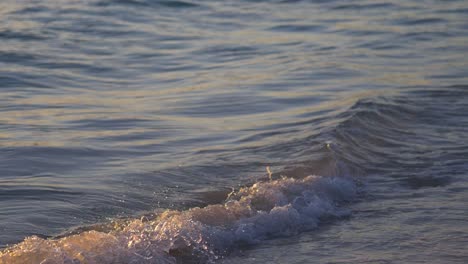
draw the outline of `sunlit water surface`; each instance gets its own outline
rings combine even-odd
[[[249,1],[75,0],[17,1],[9,0],[0,2],[0,246],[6,248],[0,255],[0,263],[433,263],[468,263],[468,32],[468,5],[466,1]]]

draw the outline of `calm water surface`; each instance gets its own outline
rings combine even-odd
[[[432,1],[331,1],[91,0],[1,1],[0,7],[0,247],[7,249],[0,255],[0,263],[395,263],[468,263],[468,80],[468,2],[460,0]]]

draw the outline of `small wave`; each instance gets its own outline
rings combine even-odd
[[[335,10],[350,10],[354,11],[359,10],[363,10],[382,9],[389,9],[398,7],[398,6],[392,3],[372,3],[368,4],[341,4],[333,7],[332,9]]]
[[[301,25],[287,24],[285,25],[280,25],[272,27],[268,30],[274,31],[285,32],[316,32],[325,30],[326,27],[321,25]]]
[[[104,0],[106,1],[101,1],[96,5],[101,6],[107,6],[117,4],[121,5],[140,6],[159,6],[171,8],[189,8],[198,7],[198,4],[192,2],[178,1],[171,0],[167,1],[157,1],[135,0]]]
[[[446,23],[446,20],[441,18],[433,17],[429,17],[431,18],[413,19],[402,19],[394,22],[395,24],[411,26],[416,25],[436,24],[439,23]]]
[[[3,30],[5,31],[0,31],[0,39],[9,40],[13,39],[17,40],[26,41],[36,41],[43,40],[47,39],[47,37],[40,35],[35,34],[28,32],[20,32],[9,30]]]
[[[27,238],[22,242],[7,249],[0,253],[0,264],[31,263],[161,263],[175,263],[179,261],[213,262],[239,246],[258,243],[267,238],[290,235],[316,228],[323,219],[346,216],[350,212],[341,206],[356,196],[357,188],[353,180],[340,177],[307,176],[301,179],[285,178],[263,182],[258,182],[250,187],[246,187],[230,194],[225,202],[200,208],[196,207],[183,211],[168,210],[151,219],[144,217],[116,223],[110,230],[97,229],[54,239],[45,239],[34,236]]]

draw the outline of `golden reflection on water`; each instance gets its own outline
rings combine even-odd
[[[357,15],[347,14],[348,19],[343,20],[339,13],[324,13],[319,10],[305,10],[300,8],[292,10],[287,14],[281,12],[273,14],[279,20],[294,17],[309,22],[313,13],[312,21],[319,25],[321,20],[336,20],[336,23],[326,23],[326,32],[289,32],[280,34],[270,29],[272,25],[260,23],[254,27],[248,27],[228,32],[220,39],[215,31],[201,29],[180,29],[180,36],[193,37],[195,33],[203,37],[202,44],[193,43],[187,47],[177,51],[170,45],[157,51],[163,55],[189,56],[183,52],[194,52],[202,46],[213,47],[240,43],[244,46],[274,47],[269,51],[255,50],[244,59],[225,62],[207,61],[208,68],[199,67],[192,70],[144,71],[144,78],[160,81],[153,84],[138,84],[136,88],[131,86],[137,84],[131,79],[117,79],[107,76],[85,76],[91,80],[115,83],[115,89],[101,89],[97,87],[75,90],[62,87],[67,93],[51,94],[38,94],[21,98],[13,98],[17,92],[6,92],[2,94],[3,98],[9,98],[11,104],[19,107],[2,112],[0,122],[7,125],[24,127],[20,131],[7,129],[0,132],[0,146],[58,146],[78,144],[84,140],[140,134],[168,127],[189,133],[211,133],[248,130],[284,123],[299,116],[329,109],[343,109],[365,96],[373,96],[367,92],[341,92],[338,99],[330,89],[351,86],[357,87],[362,84],[374,84],[378,86],[410,86],[431,85],[432,81],[426,77],[427,73],[443,71],[445,67],[463,67],[465,63],[449,61],[442,66],[425,66],[418,69],[391,64],[391,60],[383,60],[382,65],[366,63],[352,56],[356,54],[369,56],[363,60],[379,59],[385,51],[350,46],[365,41],[362,37],[333,34],[337,31],[367,31],[405,33],[406,27],[384,23],[370,23],[364,18],[354,19]],[[185,106],[193,99],[202,99],[244,91],[248,95],[253,91],[252,87],[269,83],[285,83],[284,89],[279,91],[256,91],[266,98],[283,99],[329,97],[334,99],[305,105],[290,106],[286,109],[279,107],[268,112],[254,112],[237,116],[220,114],[215,116],[192,115],[175,112],[190,106]],[[71,124],[93,120],[116,120],[120,119],[145,120],[152,124],[120,129],[105,126],[91,129],[63,129]],[[330,68],[353,72],[351,77],[336,76],[326,80],[326,84],[314,83],[314,75]],[[301,48],[305,43],[319,47],[334,47],[334,52],[324,54],[317,52],[306,57]],[[14,20],[7,27],[20,30],[38,27],[34,22]],[[155,27],[150,24],[138,24],[139,30],[158,35],[165,35],[164,27]],[[126,54],[154,53],[155,49],[135,45],[126,47]],[[160,143],[162,139],[153,138],[119,142],[123,145],[139,145]],[[24,7],[15,3],[0,3],[1,14],[7,14]],[[305,81],[293,79],[298,72],[309,77],[310,85],[303,84],[301,88],[287,86]],[[56,69],[55,73],[72,78],[78,76],[72,70]],[[280,57],[275,48],[289,49],[283,44],[298,46],[288,50],[286,57]],[[69,59],[93,59],[84,53],[68,54]],[[389,20],[411,15],[411,11],[406,11],[384,18]],[[30,66],[12,66],[5,71],[23,71]],[[189,57],[187,64],[202,64],[195,55]],[[446,24],[427,27],[431,30],[442,30]],[[156,17],[163,23],[171,24],[171,18]],[[460,47],[465,38],[454,39]],[[166,44],[184,42],[169,40]],[[148,65],[133,65],[138,68]],[[132,22],[125,26],[133,27]]]
[[[289,118],[329,109],[343,109],[346,105],[351,105],[360,98],[367,96],[371,93],[378,93],[382,91],[367,91],[363,94],[354,92],[341,92],[339,100],[325,100],[321,102],[284,109],[280,107],[274,111],[244,114],[242,117],[225,115],[209,116],[199,116],[171,113],[171,108],[182,106],[193,98],[224,94],[229,95],[232,84],[259,83],[274,80],[275,76],[270,71],[258,74],[244,70],[239,75],[231,74],[229,78],[211,79],[205,83],[162,89],[114,90],[88,91],[77,94],[45,94],[15,99],[15,105],[24,106],[16,110],[5,111],[0,117],[0,122],[14,126],[30,127],[32,129],[23,129],[21,133],[13,130],[3,130],[0,135],[0,145],[5,146],[53,146],[78,145],[84,140],[96,140],[100,138],[136,135],[167,128],[185,130],[185,132],[210,133],[249,130],[288,122]],[[118,120],[120,119],[139,120],[150,121],[141,126],[127,127],[123,129],[115,129],[106,126],[90,129],[63,129],[76,122],[87,122],[87,120]],[[281,99],[287,98],[326,97],[334,94],[311,86],[293,90],[265,91],[262,96]],[[165,140],[157,137],[118,142],[122,146],[140,146],[161,143]],[[390,81],[394,79],[403,80],[404,75],[390,75],[383,81]],[[407,74],[405,79],[416,80],[414,76]]]

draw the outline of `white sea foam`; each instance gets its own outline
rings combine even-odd
[[[57,239],[44,239],[34,236],[27,238],[22,242],[7,249],[0,254],[0,264],[9,264],[42,263],[42,264],[75,263],[103,264],[108,263],[174,263],[179,259],[197,259],[197,262],[212,262],[240,245],[257,243],[266,238],[288,235],[315,228],[323,218],[344,216],[350,213],[342,205],[356,196],[356,186],[350,178],[309,176],[302,179],[284,178],[266,182],[259,182],[250,187],[246,187],[230,194],[225,203],[212,205],[202,208],[193,208],[183,211],[167,210],[152,220],[140,219],[131,220],[123,224],[116,224],[110,232],[89,231]]]

